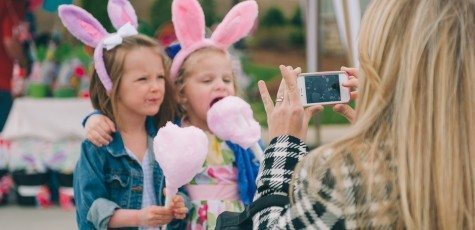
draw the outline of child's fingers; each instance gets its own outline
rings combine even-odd
[[[116,132],[115,124],[109,119],[105,119],[106,122],[105,122],[108,126],[109,130],[113,132]]]
[[[184,207],[179,207],[181,208],[175,208],[173,211],[175,215],[178,214],[184,214],[188,213],[188,208]]]

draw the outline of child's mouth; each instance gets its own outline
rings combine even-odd
[[[224,98],[225,97],[218,97],[214,99],[213,99],[210,104],[210,108],[211,107],[217,102]]]

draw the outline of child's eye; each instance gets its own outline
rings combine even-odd
[[[139,81],[146,81],[147,79],[147,77],[140,77],[136,80]]]
[[[163,75],[159,75],[158,74],[157,79],[165,79],[165,76]]]
[[[223,81],[226,83],[231,83],[232,81],[232,77],[226,77],[222,79],[224,80]]]

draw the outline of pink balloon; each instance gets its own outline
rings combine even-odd
[[[207,156],[208,148],[208,139],[205,133],[201,130],[193,126],[182,128],[170,122],[168,122],[165,126],[160,129],[154,139],[154,150],[155,158],[162,169],[165,177],[167,198],[170,197],[177,193],[178,188],[190,182],[194,177],[202,168]]]
[[[231,141],[239,145],[243,148],[246,149],[257,143],[261,136],[261,128],[258,122],[254,120],[252,110],[249,104],[239,97],[232,96],[228,96],[215,103],[209,110],[207,114],[207,120],[208,126],[213,133],[221,139],[224,140]]]

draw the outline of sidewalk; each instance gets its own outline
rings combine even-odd
[[[31,230],[29,229],[50,230],[77,229],[75,219],[75,211],[64,211],[58,206],[54,206],[46,209],[42,209],[31,207],[22,207],[12,204],[5,206],[0,206],[0,229]]]
[[[55,206],[45,209],[41,209],[30,207],[21,207],[15,204],[10,204],[6,206],[0,206],[0,229],[13,229],[18,230],[43,229],[47,230],[66,229],[77,229],[75,219],[75,211],[64,211],[59,206]],[[321,143],[327,143],[343,135],[349,126],[347,125],[328,125],[321,128]],[[315,129],[310,129],[308,135],[306,143],[310,146],[316,146],[316,133]],[[264,141],[268,144],[267,133],[263,132]]]

